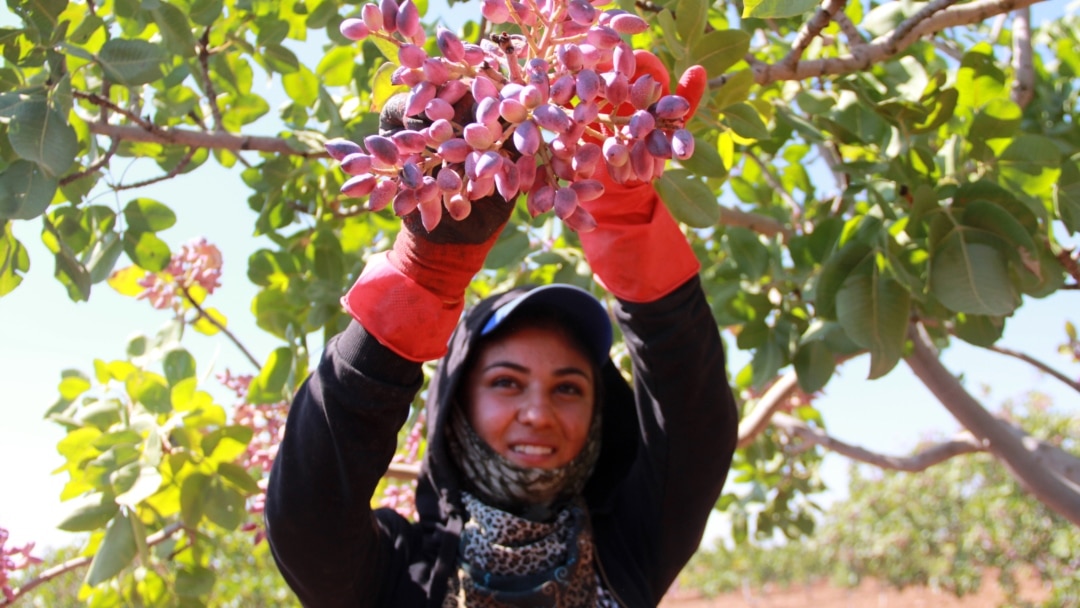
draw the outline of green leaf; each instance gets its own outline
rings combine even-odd
[[[213,589],[216,579],[215,573],[210,569],[200,566],[185,566],[177,571],[175,587],[176,593],[182,597],[194,598],[208,595]]]
[[[674,10],[679,17],[675,22],[676,31],[680,38],[692,47],[703,31],[702,24],[706,22],[709,5],[708,0],[678,0]]]
[[[705,142],[702,138],[695,136],[695,146],[693,156],[678,163],[693,174],[700,176],[718,178],[725,178],[728,174],[728,170],[714,145]]]
[[[189,12],[189,17],[193,23],[203,26],[211,26],[220,16],[224,7],[224,0],[195,0],[191,4]]]
[[[126,205],[123,212],[129,231],[140,232],[158,232],[172,227],[176,221],[176,215],[169,207],[155,200],[146,198],[139,198],[131,201]]]
[[[8,138],[13,149],[21,158],[38,164],[51,176],[58,176],[67,170],[72,164],[78,151],[78,140],[75,132],[62,115],[52,108],[44,100],[20,104],[9,126]]]
[[[165,357],[163,364],[165,374],[169,387],[175,387],[177,383],[185,379],[194,377],[196,373],[196,363],[194,358],[188,351],[181,348],[177,348],[168,352]]]
[[[1055,209],[1062,222],[1071,235],[1080,232],[1080,166],[1074,160],[1063,165],[1062,170],[1055,193],[1054,200]],[[4,293],[0,288],[0,296]]]
[[[0,173],[0,220],[15,219],[32,219],[43,214],[53,200],[59,181],[50,175],[38,164],[27,160],[17,160]]]
[[[484,263],[484,268],[493,269],[499,269],[511,267],[521,262],[530,251],[530,242],[527,234],[508,225],[491,250]]]
[[[812,394],[823,389],[835,371],[835,359],[833,354],[822,340],[812,340],[800,346],[796,353],[793,362],[800,388],[808,394]]]
[[[848,242],[838,251],[827,258],[823,265],[814,289],[814,303],[817,314],[826,319],[835,319],[837,315],[836,308],[836,295],[851,272],[875,251],[868,245],[862,242],[853,240]]]
[[[355,47],[347,47],[341,46],[332,48],[324,54],[316,68],[315,74],[324,85],[330,87],[345,86],[351,83],[356,60],[356,54]]]
[[[801,15],[816,8],[819,3],[815,0],[745,0],[742,18],[768,19],[790,17]]]
[[[123,251],[122,239],[114,232],[109,232],[96,242],[86,258],[85,265],[89,273],[91,283],[95,284],[108,279],[116,263]]]
[[[963,340],[977,346],[987,348],[994,345],[1003,335],[1005,324],[1005,318],[985,315],[972,315],[960,313],[957,317],[954,327],[956,335]]]
[[[171,397],[169,386],[163,377],[155,373],[143,371],[137,371],[128,377],[125,384],[129,395],[136,401],[143,404],[151,413],[162,414],[171,412]]]
[[[305,66],[300,66],[294,72],[285,74],[282,78],[282,83],[288,96],[301,106],[310,107],[314,106],[319,96],[319,79]]]
[[[748,229],[739,227],[728,227],[723,237],[729,251],[740,272],[745,275],[752,281],[756,282],[762,278],[769,269],[770,257],[769,250],[761,241],[758,234]]]
[[[162,240],[152,233],[148,232],[137,233],[129,231],[124,233],[123,240],[124,251],[133,262],[141,268],[153,272],[161,272],[167,265],[171,256],[168,246]]]
[[[228,462],[220,462],[218,465],[218,473],[244,493],[249,496],[258,494],[262,491],[255,479],[242,467],[234,463]]]
[[[275,403],[281,401],[285,398],[283,391],[291,373],[293,362],[293,354],[291,349],[287,347],[279,347],[270,354],[257,377],[251,380],[247,396],[248,401],[254,404]]]
[[[1037,251],[1034,239],[1017,219],[1004,208],[995,203],[976,199],[965,206],[961,218],[963,224],[998,236],[1005,240],[1022,258],[1032,258],[1036,256]]]
[[[22,276],[29,268],[29,257],[25,248],[13,235],[11,222],[3,221],[2,226],[2,234],[0,234],[0,296],[6,295],[16,288],[22,281]]]
[[[141,530],[141,526],[136,526],[129,511],[125,509],[119,512],[109,525],[91,563],[85,580],[86,584],[92,587],[116,576],[133,561],[138,549],[137,530]]]
[[[1049,197],[1060,176],[1061,166],[1061,154],[1054,140],[1049,138],[1037,135],[1023,135],[1014,139],[999,156],[998,163],[1001,180],[1006,184],[1010,184],[1015,190],[1032,196]]]
[[[205,515],[210,521],[227,530],[234,530],[238,528],[246,512],[244,497],[237,491],[227,486],[217,479],[212,479],[206,489],[204,509]]]
[[[116,503],[133,508],[144,500],[157,492],[161,486],[163,478],[156,466],[145,465],[136,468],[137,477],[125,491],[116,497]]]
[[[741,137],[749,139],[762,140],[769,139],[770,135],[768,129],[757,110],[751,104],[743,102],[731,105],[725,108],[722,113],[725,123],[730,126],[733,131]]]
[[[100,501],[85,504],[78,507],[59,524],[56,528],[69,532],[87,532],[96,530],[106,525],[116,514],[119,507],[116,503],[105,495],[100,495]]]
[[[785,364],[784,355],[780,347],[774,339],[769,339],[761,346],[755,350],[751,362],[753,388],[759,389],[776,376],[780,369]]]
[[[264,49],[264,55],[268,68],[273,71],[283,74],[289,74],[298,70],[301,65],[296,55],[289,49],[279,44],[267,44]]]
[[[716,195],[709,187],[689,171],[677,169],[673,169],[664,172],[654,184],[658,193],[676,220],[695,228],[704,228],[714,226],[719,222],[721,211]]]
[[[870,258],[863,263],[862,267],[848,276],[836,297],[836,309],[839,322],[850,338],[858,345],[870,351],[871,359],[870,379],[878,378],[888,373],[898,362],[902,354],[910,312],[910,295],[900,283],[881,273],[874,259]]]
[[[1022,116],[1021,108],[1013,101],[1006,99],[993,99],[976,114],[969,130],[969,137],[974,140],[984,140],[1013,137],[1020,128]]]
[[[97,56],[97,60],[108,78],[119,84],[130,86],[138,86],[158,80],[162,75],[162,65],[166,59],[166,53],[159,45],[142,40],[122,39],[111,39],[103,45]]]
[[[197,528],[203,515],[203,510],[210,481],[210,477],[201,473],[192,473],[185,478],[181,485],[180,499],[181,509],[181,518],[185,525],[192,528]]]
[[[185,57],[194,57],[196,49],[196,42],[191,30],[188,18],[179,8],[162,0],[157,8],[151,11],[154,21],[157,25],[165,45],[173,54]]]
[[[956,312],[997,316],[1008,315],[1016,309],[1020,302],[1015,288],[1009,278],[1005,252],[988,244],[967,241],[961,232],[955,230],[930,257],[930,291],[946,307]]]

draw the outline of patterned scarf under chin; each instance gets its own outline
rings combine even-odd
[[[452,580],[443,608],[466,606],[470,608],[535,607],[584,608],[615,605],[604,590],[596,573],[593,542],[587,511],[581,500],[573,501],[560,510],[553,522],[538,522],[519,517],[487,505],[469,493],[462,493],[469,519],[463,529],[460,546],[461,565],[456,578]]]

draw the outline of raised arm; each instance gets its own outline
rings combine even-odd
[[[365,605],[379,594],[382,582],[400,578],[394,569],[404,567],[407,557],[391,541],[405,526],[404,520],[388,512],[377,518],[370,508],[371,496],[395,453],[397,433],[408,416],[409,406],[422,383],[421,362],[441,357],[461,313],[466,289],[508,219],[512,206],[499,196],[474,201],[472,213],[460,220],[445,216],[432,231],[427,230],[419,209],[405,216],[392,250],[370,257],[362,274],[341,302],[356,321],[329,342],[318,367],[296,395],[270,479],[266,509],[268,537],[281,572],[305,605],[324,607]],[[400,99],[383,110],[381,125],[384,135],[403,127]]]
[[[628,505],[615,513],[613,521],[635,544],[620,548],[639,553],[643,570],[651,575],[647,586],[657,602],[699,544],[706,522],[723,486],[736,443],[738,414],[727,379],[725,356],[718,329],[698,280],[699,264],[685,237],[652,186],[636,180],[619,183],[601,167],[598,171],[606,190],[600,198],[583,204],[596,221],[596,229],[579,235],[586,255],[600,283],[620,300],[616,315],[632,358],[634,389],[643,447],[617,504]],[[690,117],[705,87],[706,72],[696,65],[683,75],[675,92],[690,101]],[[667,71],[651,53],[637,51],[638,78],[646,73],[665,85],[669,81]]]

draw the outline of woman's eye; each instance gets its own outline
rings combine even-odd
[[[512,388],[517,386],[517,383],[515,379],[508,377],[497,377],[492,380],[491,385],[492,387],[501,388]]]
[[[566,383],[559,385],[558,390],[562,393],[572,395],[583,395],[584,391],[581,387],[575,384],[571,383]]]

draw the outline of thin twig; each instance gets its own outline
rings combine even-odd
[[[1080,382],[1073,380],[1064,374],[1054,369],[1047,364],[1032,357],[1024,353],[996,345],[990,345],[989,350],[1021,360],[1062,382],[1071,388],[1075,391],[1080,392]]]
[[[77,98],[86,100],[90,102],[121,114],[144,129],[148,130],[152,130],[157,128],[154,124],[135,113],[120,107],[106,97],[95,93],[88,93],[83,91],[73,90],[73,96]]]
[[[216,100],[217,95],[210,77],[210,72],[208,63],[210,58],[209,45],[209,41],[210,27],[207,27],[204,32],[197,45],[198,57],[201,70],[200,75],[203,82],[203,87],[209,103],[214,121],[214,131],[224,131],[222,114]]]
[[[33,579],[18,588],[14,589],[11,599],[7,600],[0,596],[0,607],[11,605],[21,597],[35,588],[55,578],[72,571],[89,565],[93,561],[93,556],[81,556],[49,568]],[[147,546],[154,546],[169,538],[183,527],[180,522],[174,522],[161,530],[147,537],[146,542]]]
[[[771,166],[767,164],[749,149],[743,151],[744,153],[749,158],[757,163],[767,184],[792,210],[793,220],[797,221],[801,215],[801,206],[784,187],[779,178],[773,172]]]
[[[110,146],[103,156],[83,170],[64,177],[59,181],[59,185],[66,185],[93,173],[104,167],[119,149],[120,140],[114,139],[110,142]]]
[[[118,191],[130,189],[140,188],[171,179],[179,175],[190,162],[196,152],[197,148],[189,148],[184,157],[178,162],[174,168],[167,173],[160,176],[129,184],[121,184],[113,187],[113,191]]]
[[[186,286],[181,284],[179,287],[184,297],[196,310],[200,318],[205,318],[229,338],[234,344],[246,357],[255,368],[261,370],[262,366],[233,333],[216,319],[209,315],[192,296]]]
[[[849,47],[856,48],[866,44],[866,40],[845,12],[841,11],[833,16],[833,20],[837,23],[843,33],[847,37]]]

